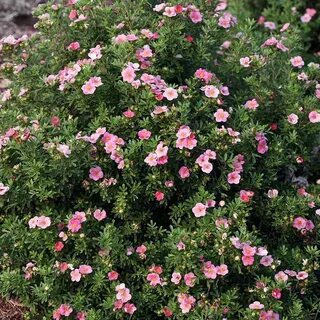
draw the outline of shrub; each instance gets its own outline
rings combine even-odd
[[[231,1],[230,6],[214,1],[172,1],[168,4],[155,4],[145,0],[131,1],[71,0],[63,5],[42,5],[37,12],[39,32],[29,39],[8,37],[2,40],[3,72],[12,81],[9,89],[3,92],[0,114],[0,182],[1,230],[0,295],[18,297],[28,309],[26,319],[148,319],[313,319],[319,306],[318,272],[319,268],[320,143],[319,130],[320,69],[303,45],[300,22],[282,27],[290,13],[278,16],[277,29],[263,28],[252,19],[255,14],[243,8],[237,20],[239,1]]]

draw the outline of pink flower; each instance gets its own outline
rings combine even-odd
[[[124,312],[129,314],[132,315],[137,309],[134,304],[130,303],[126,303],[123,308]]]
[[[79,49],[80,49],[80,45],[79,42],[74,42],[70,43],[68,47],[66,48],[71,51],[75,51]]]
[[[254,195],[254,192],[245,190],[241,190],[240,193],[240,200],[245,203],[246,203],[250,202],[251,197],[255,196]]]
[[[240,182],[241,177],[239,173],[235,171],[230,173],[229,172],[227,179],[228,183],[231,184],[239,184]]]
[[[304,229],[306,226],[306,219],[305,219],[302,217],[298,217],[294,219],[293,223],[293,227],[299,230]]]
[[[252,110],[256,110],[259,105],[256,99],[251,99],[253,100],[248,100],[244,105],[245,108]]]
[[[149,154],[144,160],[145,164],[146,163],[150,166],[157,166],[157,160],[158,158],[156,153],[149,153]]]
[[[68,223],[68,230],[69,230],[74,233],[78,232],[81,228],[81,220],[79,218],[73,217],[73,219],[72,217]]]
[[[82,87],[83,88],[81,88],[84,94],[86,95],[93,94],[96,90],[96,86],[91,81],[87,81]]]
[[[179,294],[178,297],[178,302],[180,303],[180,307],[183,314],[188,313],[189,313],[191,309],[196,301],[196,300],[193,296],[186,294]]]
[[[282,271],[278,272],[275,276],[275,280],[279,282],[281,281],[286,282],[288,280],[288,276]]]
[[[304,66],[304,62],[301,56],[298,56],[291,58],[290,61],[293,67],[302,68]]]
[[[236,23],[236,18],[231,15],[230,13],[226,12],[219,18],[218,23],[219,26],[224,28],[227,29],[229,28]]]
[[[68,317],[73,311],[72,307],[66,304],[62,304],[59,308],[59,310],[58,308],[60,314],[64,316]]]
[[[189,177],[190,175],[190,171],[188,167],[184,166],[182,166],[179,170],[179,174],[181,178],[181,179],[185,179]]]
[[[92,271],[93,271],[91,266],[89,265],[80,265],[79,267],[79,271],[82,275],[86,275],[92,273]]]
[[[228,112],[223,110],[224,109],[218,109],[214,114],[214,115],[216,122],[226,122],[229,116],[229,113]]]
[[[307,278],[308,278],[308,273],[303,271],[301,271],[297,273],[296,278],[299,280],[303,280]]]
[[[108,272],[108,279],[111,281],[116,281],[118,279],[119,275],[119,273],[115,271],[110,271],[112,272]]]
[[[135,73],[135,69],[133,67],[129,66],[123,70],[121,74],[122,74],[123,80],[124,81],[130,83],[132,83],[135,79],[136,75]]]
[[[253,302],[253,303],[249,305],[249,308],[252,310],[260,310],[264,308],[264,305],[259,302],[260,301],[257,301]]]
[[[177,90],[176,90],[172,88],[166,88],[163,94],[163,98],[164,96],[167,100],[171,101],[177,98],[178,97],[178,93]]]
[[[290,114],[287,118],[288,122],[291,124],[293,124],[293,125],[298,123],[298,121],[299,117],[295,114],[294,113]]]
[[[207,71],[207,70],[200,68],[198,69],[197,69],[195,73],[195,77],[199,79],[204,81],[205,83],[209,83],[212,78],[213,78],[213,74],[212,73]]]
[[[38,216],[34,216],[36,217],[31,218],[28,223],[29,224],[29,228],[32,229],[36,228],[38,220]]]
[[[84,312],[78,312],[77,314],[77,318],[75,319],[80,320],[86,320],[86,313]]]
[[[254,257],[252,256],[242,256],[242,261],[244,266],[249,266],[254,264]]]
[[[276,26],[274,22],[267,21],[265,22],[264,23],[264,27],[269,29],[271,30],[275,30],[276,28]]]
[[[193,214],[194,212],[195,217],[201,217],[206,215],[206,211],[207,207],[203,204],[201,203],[197,203],[192,209]]]
[[[121,285],[117,285],[115,289],[117,293],[116,296],[117,299],[122,301],[124,303],[128,302],[132,297],[128,288],[126,288],[124,283],[119,284]]]
[[[156,191],[154,195],[156,200],[159,201],[160,201],[164,200],[165,196],[166,195],[162,192],[160,191]]]
[[[104,176],[104,174],[100,166],[96,166],[90,169],[90,172],[89,176],[92,180],[97,181],[103,178]]]
[[[274,297],[276,299],[281,299],[281,294],[282,296],[281,289],[275,288],[277,289],[273,289],[272,292],[272,297]]]
[[[250,67],[250,63],[253,61],[248,57],[243,57],[245,58],[240,58],[240,65],[246,68]]]
[[[130,109],[126,110],[124,113],[123,111],[123,115],[127,118],[129,118],[129,119],[134,117],[135,116],[135,112]]]
[[[202,16],[200,12],[201,11],[195,10],[193,11],[191,11],[191,13],[189,15],[190,18],[193,23],[200,23],[202,20]]]
[[[190,272],[190,273],[184,275],[184,279],[185,283],[188,287],[193,287],[195,285],[196,277],[194,273]]]
[[[107,215],[105,210],[96,209],[93,214],[94,218],[99,221],[101,221],[105,219]]]
[[[70,275],[71,277],[71,281],[74,282],[79,282],[81,279],[81,274],[79,270],[80,269],[73,269],[75,270],[71,271]]]
[[[262,257],[260,261],[260,264],[266,267],[271,266],[272,262],[273,264],[273,259],[271,255],[267,255],[267,256]]]
[[[180,283],[182,277],[180,273],[176,272],[173,272],[171,279],[171,283],[172,282],[177,285]]]
[[[168,17],[172,17],[176,16],[176,11],[174,6],[170,7],[165,7],[165,9],[163,15],[164,15]]]
[[[209,98],[217,98],[219,94],[220,93],[218,88],[212,85],[207,85],[202,88],[202,89],[205,93],[205,95]]]
[[[217,275],[217,267],[214,266],[211,261],[208,261],[204,263],[201,270],[204,274],[207,279],[216,279]]]
[[[64,249],[64,245],[63,242],[59,241],[57,242],[56,242],[54,246],[54,250],[55,252],[59,252],[62,251],[63,247]]]
[[[228,274],[229,270],[228,272],[228,266],[224,264],[221,265],[216,267],[217,274],[220,275],[224,276],[224,275]]]
[[[272,189],[268,190],[268,194],[267,192],[268,197],[272,199],[272,198],[276,198],[278,195],[278,190],[274,189]]]
[[[142,245],[136,248],[136,252],[141,255],[144,254],[145,254],[146,250],[147,252],[147,247],[144,245]]]
[[[157,145],[156,152],[155,152],[158,158],[160,158],[166,156],[167,156],[168,151],[168,147],[164,145],[164,144],[161,140],[160,143]]]
[[[138,136],[140,140],[148,140],[151,136],[151,132],[145,129],[142,129],[144,130],[140,130],[138,133]]]
[[[185,250],[185,244],[181,241],[177,244],[177,248],[179,252],[180,251]]]
[[[309,117],[309,121],[312,123],[319,123],[320,121],[320,113],[316,111],[311,111],[308,116]]]
[[[251,247],[250,245],[246,244],[245,243],[242,249],[242,251],[243,255],[248,256],[254,256],[256,253],[256,247]]]
[[[42,229],[44,229],[48,228],[51,224],[51,219],[48,217],[41,215],[43,216],[38,217],[37,222],[37,226]]]
[[[149,281],[151,286],[158,286],[156,285],[161,284],[161,280],[159,275],[156,273],[151,273],[147,275],[147,281]]]

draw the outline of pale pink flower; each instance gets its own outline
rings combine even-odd
[[[97,181],[103,178],[104,176],[104,174],[100,166],[96,166],[92,168],[91,168],[89,172],[89,176],[92,180]]]
[[[96,209],[93,214],[94,218],[99,221],[101,221],[105,219],[107,215],[105,210]]]
[[[176,272],[173,272],[171,279],[171,283],[172,282],[177,285],[180,283],[182,277],[180,273]]]
[[[80,269],[73,269],[75,270],[71,271],[70,275],[71,277],[71,281],[74,282],[79,282],[81,279],[81,274],[79,270]]]
[[[226,12],[219,18],[218,23],[219,26],[224,28],[227,29],[229,28],[236,23],[236,18],[231,15],[230,13]]]
[[[168,17],[172,17],[176,16],[176,11],[174,6],[170,7],[165,7],[165,9],[163,13],[163,15],[167,16]]]
[[[82,275],[86,275],[92,273],[92,271],[93,271],[91,266],[89,265],[80,265],[79,267],[79,271]]]
[[[0,196],[1,196],[8,192],[10,188],[7,186],[6,186],[2,183],[0,183]],[[0,150],[1,148],[1,143],[0,145]]]
[[[266,267],[271,266],[273,262],[273,259],[271,255],[267,255],[267,256],[262,257],[260,261],[260,264]]]
[[[102,85],[103,84],[101,80],[101,77],[93,76],[95,77],[91,77],[89,80],[89,82],[95,86],[96,87],[98,87]]]
[[[145,254],[146,250],[147,252],[147,247],[144,245],[142,245],[136,248],[136,252],[141,255],[141,254]]]
[[[216,122],[226,122],[229,116],[229,113],[228,112],[223,110],[224,109],[218,109],[214,114],[214,115]]]
[[[183,314],[189,313],[191,309],[196,301],[196,300],[193,296],[186,294],[179,294],[178,297],[178,302],[180,303],[180,307]]]
[[[189,273],[184,275],[184,279],[185,283],[188,287],[193,287],[195,285],[196,277],[194,273],[192,272]]]
[[[180,251],[185,250],[185,244],[181,241],[177,244],[177,248],[179,252]]]
[[[37,226],[42,229],[44,229],[48,228],[51,224],[51,219],[48,217],[41,215],[43,216],[38,217],[37,222]]]
[[[293,67],[302,68],[304,66],[304,62],[301,56],[298,56],[291,58],[290,61]]]
[[[272,198],[276,198],[278,195],[278,190],[276,189],[272,189],[268,190],[268,194],[267,192],[268,197],[272,199]]]
[[[115,289],[117,293],[116,296],[117,299],[122,301],[124,303],[128,302],[132,297],[128,288],[126,288],[124,283],[119,284],[121,285],[117,285]]]
[[[81,87],[83,88],[81,88],[84,94],[87,95],[92,94],[96,91],[96,87],[93,82],[88,81]]]
[[[210,98],[217,98],[219,94],[220,93],[218,88],[212,85],[207,85],[202,88],[202,89],[205,93],[206,96]]]
[[[163,145],[165,144],[161,141],[157,146],[156,151],[157,152],[155,152],[158,158],[160,158],[166,156],[168,152],[168,147]]]
[[[194,212],[195,217],[200,217],[205,216],[207,212],[206,211],[207,207],[203,204],[201,203],[197,203],[192,209],[193,214]]]
[[[264,27],[269,29],[271,30],[275,30],[276,28],[276,26],[274,22],[267,21],[265,22],[264,23]]]
[[[246,68],[250,67],[250,63],[253,61],[248,57],[243,57],[245,58],[240,58],[240,65]]]
[[[153,53],[149,45],[145,45],[141,51],[140,53],[139,51],[139,55],[144,58],[151,58],[153,55]]]
[[[306,13],[300,17],[301,22],[306,23],[310,22],[312,18],[308,13]]]
[[[163,98],[164,96],[167,100],[171,101],[177,98],[178,97],[178,93],[176,89],[172,88],[166,88],[163,94]]]
[[[147,275],[147,281],[149,281],[151,286],[158,286],[156,285],[161,284],[161,280],[159,274],[155,273],[151,273]]]
[[[239,173],[235,171],[230,173],[229,172],[227,179],[228,183],[231,184],[239,184],[240,182],[241,177]]]
[[[297,273],[296,278],[299,280],[303,280],[307,278],[308,278],[308,273],[303,271],[301,271]]]
[[[220,264],[222,265],[216,267],[217,274],[220,275],[224,276],[225,275],[229,273],[228,266],[224,264]]]
[[[125,68],[122,72],[123,81],[130,83],[132,83],[135,79],[136,75],[135,73],[135,69],[131,66],[129,66]]]
[[[88,55],[92,60],[96,60],[102,58],[101,50],[101,46],[99,45],[98,45],[95,47],[90,49],[90,51]]]
[[[145,164],[146,163],[150,166],[157,166],[157,160],[158,158],[156,153],[149,153],[149,154],[144,160]]]
[[[204,81],[205,83],[209,83],[212,78],[213,78],[213,74],[212,73],[207,71],[207,70],[200,68],[198,69],[197,69],[195,73],[195,77],[199,79]]]
[[[134,304],[130,303],[126,303],[123,307],[124,312],[129,314],[132,315],[137,309]]]
[[[320,113],[316,111],[311,111],[308,116],[309,117],[309,121],[312,123],[319,123],[320,121]]]
[[[262,304],[258,301],[255,301],[249,305],[249,308],[252,310],[260,310],[264,308],[264,305]]]
[[[288,279],[288,275],[286,274],[282,271],[278,272],[275,276],[275,280],[279,282],[281,281],[286,282]]]
[[[286,29],[287,31],[290,26],[290,23],[285,23],[280,30],[281,33],[286,31]]]
[[[134,117],[135,116],[135,112],[130,109],[129,109],[124,112],[123,113],[124,116],[129,119]]]
[[[253,100],[248,100],[244,105],[245,108],[252,110],[256,110],[259,105],[256,99],[251,99]]]
[[[294,113],[290,114],[287,118],[287,119],[289,123],[294,125],[298,123],[298,121],[299,117],[295,114]]]
[[[125,34],[121,34],[119,35],[114,38],[113,39],[114,43],[119,44],[124,43],[128,41],[127,36]]]
[[[39,216],[34,216],[36,217],[31,218],[28,223],[30,229],[33,229],[37,227],[38,217]]]
[[[140,130],[138,133],[138,136],[140,140],[148,140],[151,136],[151,132],[145,129],[142,129],[144,130]]]
[[[68,145],[64,144],[59,144],[57,148],[57,150],[63,154],[64,156],[68,158],[71,153],[70,147]]]

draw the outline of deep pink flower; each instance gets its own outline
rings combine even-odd
[[[273,289],[272,292],[272,297],[274,297],[276,299],[281,299],[282,294],[281,289],[277,288],[275,289]]]
[[[242,256],[242,261],[244,266],[249,266],[254,264],[254,257],[252,256]]]
[[[179,174],[181,179],[185,179],[189,177],[190,175],[190,171],[188,167],[186,166],[182,166],[179,170]]]
[[[296,217],[293,222],[293,227],[299,230],[304,229],[306,226],[306,219],[302,217]]]
[[[154,195],[156,200],[159,201],[160,201],[164,200],[165,196],[165,195],[164,193],[160,191],[156,191]]]
[[[79,218],[73,217],[73,219],[72,217],[68,223],[68,230],[69,230],[74,233],[78,232],[81,228],[81,220]]]
[[[194,10],[190,12],[189,16],[192,22],[195,23],[200,23],[202,20],[202,16],[200,12],[201,11],[195,10]]]
[[[145,129],[142,129],[144,130],[140,130],[138,133],[138,136],[140,140],[148,140],[151,136],[151,132]]]
[[[108,279],[111,281],[116,281],[118,279],[119,275],[119,273],[115,271],[111,271],[109,272],[108,273]]]
[[[80,49],[80,45],[79,42],[74,42],[70,43],[68,47],[66,48],[71,51],[75,51]]]
[[[151,273],[147,275],[147,281],[149,281],[151,286],[158,286],[156,285],[161,284],[161,280],[159,275],[156,273]]]

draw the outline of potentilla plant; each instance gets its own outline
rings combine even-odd
[[[18,39],[10,36],[1,40],[2,72],[12,83],[1,95],[0,124],[0,254],[0,295],[18,298],[26,308],[25,319],[70,319],[85,320],[120,319],[313,319],[319,307],[320,136],[320,68],[315,57],[307,55],[301,39],[300,25],[279,20],[274,28],[271,21],[264,27],[252,19],[237,17],[237,2],[215,1],[174,1],[162,3],[143,0],[135,1],[70,0],[60,4],[49,4],[39,7],[36,13],[38,33]]]

